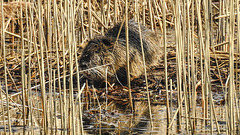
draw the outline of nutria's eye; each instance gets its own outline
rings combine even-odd
[[[88,54],[86,54],[82,56],[83,59],[88,60],[90,59],[90,55]]]
[[[107,46],[111,46],[111,42],[110,41],[106,39],[102,39],[102,42]]]

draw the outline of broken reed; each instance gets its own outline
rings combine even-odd
[[[218,73],[221,85],[219,89],[226,93],[225,108],[225,120],[227,124],[226,129],[226,133],[235,133],[238,124],[240,120],[239,102],[238,95],[240,82],[238,69],[240,48],[240,22],[239,1],[230,0],[226,1],[212,2],[207,0],[183,1],[140,0],[120,1],[104,1],[98,2],[94,0],[80,1],[55,0],[50,2],[38,0],[35,4],[29,0],[19,1],[20,7],[20,16],[8,17],[7,20],[5,11],[16,13],[13,11],[4,10],[8,3],[1,3],[1,57],[4,77],[4,91],[1,87],[1,105],[7,107],[7,110],[0,109],[8,116],[2,115],[1,117],[5,126],[6,133],[8,128],[11,132],[11,119],[15,119],[10,114],[9,106],[15,103],[20,103],[18,110],[23,113],[23,117],[20,122],[23,126],[31,125],[31,132],[34,133],[33,126],[38,126],[42,128],[42,132],[49,133],[49,125],[46,124],[51,122],[51,133],[61,132],[64,133],[84,133],[82,119],[82,94],[85,84],[81,84],[77,81],[77,100],[73,96],[73,74],[77,74],[77,80],[80,80],[77,60],[79,59],[78,54],[79,45],[86,43],[87,39],[94,37],[97,34],[103,34],[109,27],[124,19],[121,17],[126,16],[127,20],[133,17],[154,31],[163,30],[163,44],[165,44],[165,51],[164,58],[166,87],[168,100],[168,93],[172,94],[172,81],[168,82],[168,75],[167,64],[169,64],[167,57],[167,48],[168,46],[166,32],[168,31],[167,26],[175,29],[175,33],[171,33],[175,36],[176,50],[176,72],[178,99],[177,111],[172,112],[173,106],[166,102],[168,116],[167,121],[170,133],[172,124],[178,116],[179,127],[186,127],[186,133],[195,133],[197,117],[203,118],[206,122],[210,120],[210,129],[213,134],[215,127],[220,134],[216,111],[213,103],[211,68],[215,68]],[[8,70],[9,66],[8,57],[14,53],[18,54],[17,64],[21,62],[21,84],[16,84],[12,78],[14,78]],[[202,108],[203,116],[196,116],[196,92],[200,88],[202,96]],[[228,59],[229,65],[229,70],[228,77],[225,82],[221,75],[221,66],[224,64],[219,57],[224,57]],[[9,82],[17,85],[13,89],[20,92],[15,95],[23,102],[15,101],[8,94],[8,86]],[[20,21],[20,33],[13,33],[14,25],[10,25],[16,20]],[[37,89],[33,86],[41,85],[41,96],[31,94]],[[10,34],[12,46],[6,45],[5,40]],[[69,90],[66,83],[67,77],[70,77],[69,86]],[[108,104],[98,103],[99,109],[103,106]],[[61,116],[60,120],[55,119],[57,115]],[[60,78],[63,79],[63,85],[60,84]],[[55,83],[59,83],[56,91]],[[37,119],[40,124],[33,123]],[[57,128],[65,129],[58,132]],[[213,17],[214,14],[218,14],[218,17]],[[21,85],[21,90],[16,87]],[[40,120],[35,116],[41,116]],[[182,121],[185,121],[185,125],[182,125]],[[149,111],[151,109],[149,101]],[[17,51],[11,50],[17,48]],[[238,42],[234,42],[236,38]],[[19,45],[16,41],[20,41]],[[211,66],[215,63],[215,67]],[[5,120],[8,120],[7,125]]]

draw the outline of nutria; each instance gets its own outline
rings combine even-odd
[[[87,78],[92,80],[96,83],[103,82],[106,78],[106,70],[107,72],[107,78],[109,83],[118,82],[122,84],[126,84],[127,77],[126,72],[126,64],[125,27],[124,23],[117,41],[117,37],[122,23],[119,23],[107,31],[104,36],[98,36],[91,40],[89,42],[84,49],[80,58],[79,62],[80,70],[84,70],[84,74]],[[130,20],[128,24],[129,32],[129,46],[130,52],[129,50],[130,68],[130,75],[131,79],[138,77],[144,72],[143,61],[139,31],[138,23],[132,20]],[[160,37],[150,30],[140,24],[141,30],[142,40],[145,56],[145,60],[147,69],[157,64],[159,60],[161,54],[163,54],[163,49],[160,43]]]

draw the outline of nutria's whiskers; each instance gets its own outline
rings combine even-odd
[[[107,64],[103,65],[90,68],[78,71],[80,72],[78,73],[81,73],[93,70],[95,69],[104,67],[112,65],[110,62],[109,64]]]

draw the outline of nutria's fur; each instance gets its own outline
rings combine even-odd
[[[96,37],[90,41],[83,51],[80,59],[79,64],[81,70],[85,70],[84,73],[86,77],[92,80],[98,82],[103,82],[106,78],[106,70],[109,83],[110,82],[117,82],[118,79],[122,84],[126,84],[127,77],[126,76],[126,62],[125,29],[125,25],[123,25],[118,41],[116,42],[117,37],[121,24],[119,23],[105,33],[105,36],[100,36]],[[144,71],[142,53],[139,32],[138,24],[131,19],[128,24],[129,32],[129,38],[130,56],[129,54],[130,62],[130,71],[131,79],[135,78],[141,75]],[[163,49],[160,43],[160,37],[150,30],[143,26],[141,26],[141,32],[144,50],[145,54],[145,58],[147,69],[157,64],[160,58],[160,54],[163,54]]]

